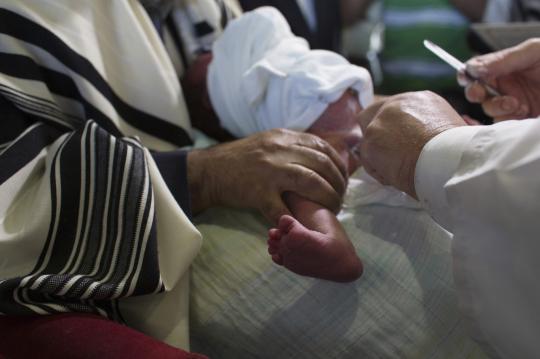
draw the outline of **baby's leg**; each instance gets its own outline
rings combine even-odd
[[[362,264],[346,234],[333,213],[327,209],[315,203],[308,201],[297,195],[287,194],[286,200],[293,214],[303,222],[305,226],[297,220],[290,216],[281,216],[278,227],[270,230],[268,243],[269,247],[269,252],[274,262],[281,265],[298,274],[313,277],[341,282],[347,282],[355,280],[361,276],[363,269]]]

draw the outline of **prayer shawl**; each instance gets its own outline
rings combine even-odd
[[[182,73],[196,57],[202,52],[207,52],[211,49],[214,42],[221,34],[222,30],[227,26],[229,21],[241,14],[240,6],[236,0],[177,0],[172,2],[178,4],[172,8],[167,16],[162,15],[165,25],[162,29],[162,37],[168,49],[171,60],[178,73]],[[151,13],[162,13],[162,10],[156,10],[150,9]],[[160,1],[167,4],[167,0],[145,0],[148,1]]]
[[[188,344],[187,327],[188,269],[200,246],[201,237],[171,194],[149,150],[168,151],[191,144],[191,129],[177,74],[159,35],[144,8],[136,0],[0,0],[0,314],[26,315],[59,313],[72,311],[94,313],[119,321],[124,321],[162,340],[186,348]],[[209,0],[198,11],[198,23],[202,22],[205,11],[212,8],[211,15],[223,15],[217,2]],[[219,28],[207,26],[205,35],[209,38],[219,33]],[[187,11],[183,3],[177,3],[174,11],[176,16]],[[205,24],[221,25],[221,20],[211,17]],[[198,35],[193,31],[183,36],[192,36],[192,43],[197,43]],[[191,12],[198,9],[196,3],[189,2]],[[186,28],[197,25],[183,20]]]
[[[290,25],[292,30],[295,35],[305,38],[313,49],[324,49],[337,52],[341,52],[342,35],[342,23],[339,2],[323,0],[240,0],[239,1],[244,11],[249,11],[262,6],[271,6],[277,8],[285,17]]]

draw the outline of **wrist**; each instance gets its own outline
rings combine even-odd
[[[192,150],[187,156],[187,174],[188,188],[190,193],[192,210],[193,214],[196,214],[212,206],[213,201],[211,178],[208,173],[208,163],[209,161],[208,150],[204,149],[200,150]]]
[[[459,127],[469,127],[464,124],[456,123],[446,123],[431,129],[428,133],[427,132],[420,142],[418,149],[414,154],[407,163],[407,160],[404,165],[404,174],[406,179],[405,183],[407,184],[404,191],[413,197],[413,198],[418,199],[415,183],[416,171],[421,154],[428,143],[436,137],[445,132],[452,129]]]
[[[415,188],[415,175],[417,163],[419,157],[419,153],[410,158],[405,160],[402,165],[403,171],[400,171],[401,178],[398,179],[399,183],[403,183],[404,185],[403,187],[398,189],[406,193],[412,197],[418,200]]]

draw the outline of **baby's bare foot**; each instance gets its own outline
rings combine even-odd
[[[356,280],[361,276],[363,269],[362,264],[349,240],[345,238],[337,238],[315,231],[309,230],[291,216],[284,215],[280,218],[278,228],[269,230],[268,250],[274,262],[285,267],[298,274],[313,277],[340,282],[347,282]]]

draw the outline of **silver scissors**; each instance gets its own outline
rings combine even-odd
[[[467,77],[469,79],[473,81],[477,81],[483,85],[488,93],[492,96],[502,96],[500,92],[488,84],[484,81],[472,75],[468,72],[464,63],[460,61],[440,47],[432,42],[428,40],[424,40],[423,43],[425,47],[441,59],[454,68],[459,72],[463,72]]]

